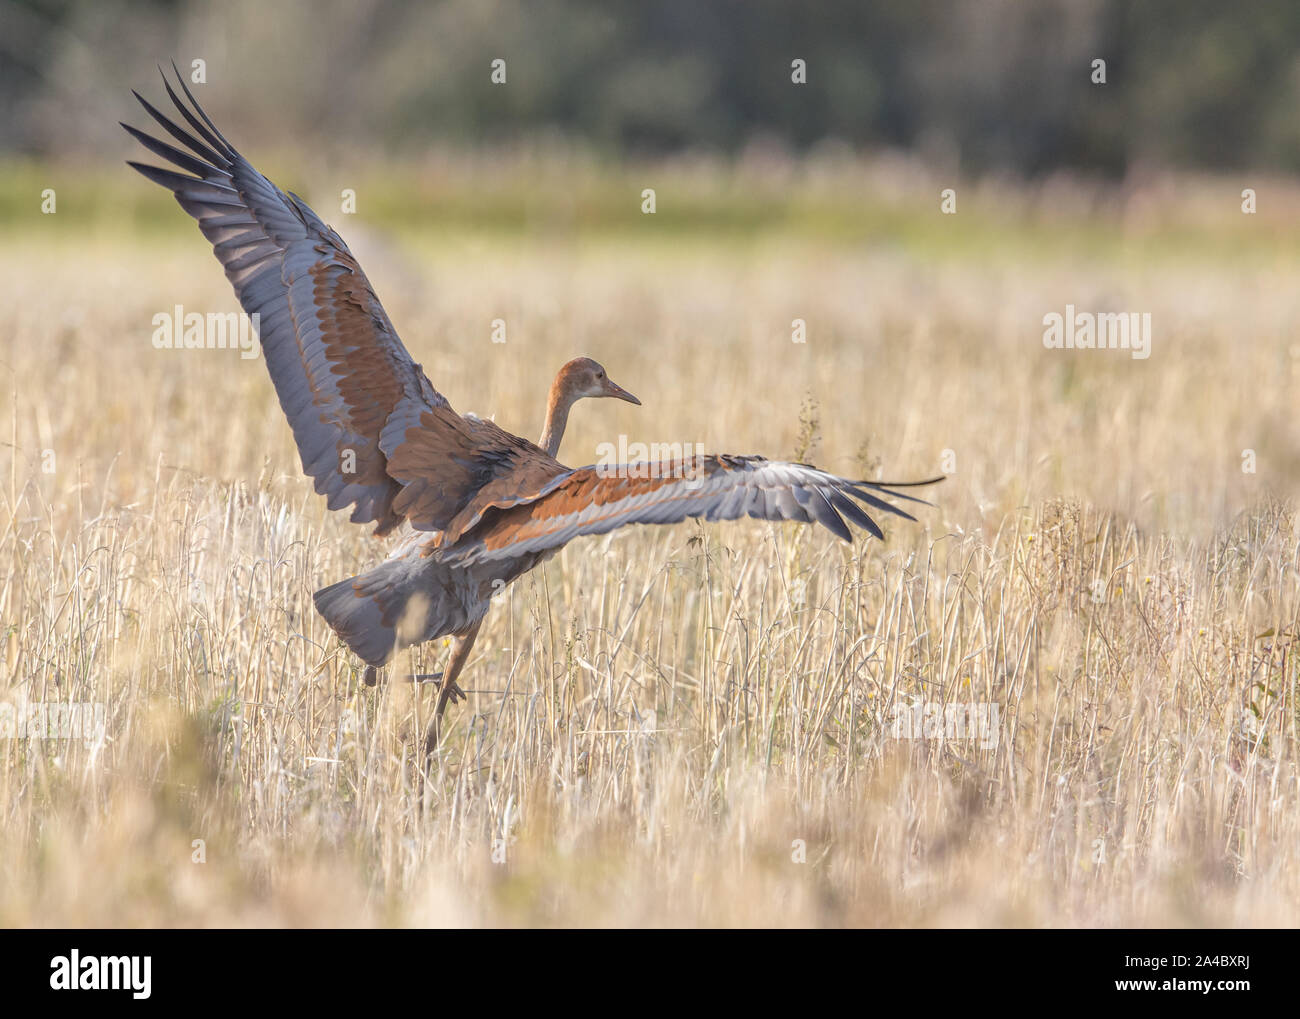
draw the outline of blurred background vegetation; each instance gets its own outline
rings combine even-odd
[[[377,0],[199,3],[182,0],[4,0],[0,97],[10,114],[0,125],[0,150],[35,155],[80,153],[122,140],[100,113],[124,81],[147,87],[154,62],[204,58],[223,107],[244,109],[239,130],[249,136],[366,142],[387,153],[450,142],[473,145],[562,137],[616,156],[700,149],[735,154],[757,144],[802,152],[826,144],[915,152],[965,175],[1005,171],[1030,177],[1067,167],[1119,177],[1139,165],[1293,171],[1300,167],[1300,4],[1202,0],[948,0],[808,0],[662,0],[452,0],[436,3]],[[1095,58],[1107,60],[1107,86],[1087,87]],[[489,82],[489,62],[507,60],[507,87]],[[791,87],[791,59],[807,60],[807,84]]]
[[[1133,219],[1124,196],[1171,171],[1230,177],[1213,201],[1236,216],[1215,228],[1216,244],[1240,227],[1239,190],[1300,170],[1300,4],[1195,0],[1009,0],[834,2],[638,0],[449,0],[432,4],[369,0],[187,2],[183,0],[0,0],[0,179],[0,224],[32,219],[32,190],[54,185],[71,216],[42,226],[53,230],[127,216],[146,226],[171,215],[162,197],[120,171],[86,174],[86,167],[136,157],[117,120],[144,121],[128,90],[159,98],[155,63],[205,61],[207,82],[194,87],[211,114],[266,173],[312,200],[312,189],[358,188],[360,219],[398,230],[436,224],[451,228],[561,231],[624,227],[635,219],[650,232],[727,234],[777,228],[828,236],[924,239],[935,217],[919,222],[897,202],[960,181],[1014,196],[1010,204],[1033,215],[1045,203],[1077,220],[1085,247],[1089,224]],[[995,218],[1004,241],[1016,239],[1018,215],[992,201],[965,208],[973,215],[943,228],[944,247],[977,248],[988,235],[980,216]],[[627,195],[651,184],[671,193],[651,223]],[[1162,245],[1182,246],[1186,207],[1165,217]],[[791,83],[794,59],[807,61],[807,84]],[[491,83],[491,62],[506,61],[506,85]],[[1092,82],[1095,59],[1105,60],[1106,84]]]

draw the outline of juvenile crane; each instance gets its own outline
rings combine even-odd
[[[351,522],[376,524],[375,535],[398,535],[388,559],[366,572],[320,589],[314,595],[315,608],[364,664],[367,684],[403,648],[449,634],[450,656],[440,676],[440,690],[424,746],[433,752],[446,703],[465,697],[457,683],[494,594],[580,536],[602,534],[629,524],[668,524],[699,517],[712,521],[743,517],[820,523],[842,539],[851,541],[850,523],[881,539],[882,531],[858,503],[915,520],[874,493],[921,502],[894,489],[942,480],[898,483],[850,481],[806,465],[721,454],[647,466],[569,468],[557,459],[570,409],[579,399],[605,397],[640,404],[595,361],[582,356],[563,365],[550,388],[543,431],[536,445],[472,414],[458,415],[408,354],[366,277],[340,236],[295,195],[281,191],[243,157],[208,118],[176,71],[187,105],[163,75],[166,91],[188,130],[133,92],[149,116],[183,149],[122,124],[138,142],[178,170],[128,162],[144,176],[171,191],[209,240],[246,314],[259,314],[261,349],[307,473],[331,510],[351,507]]]

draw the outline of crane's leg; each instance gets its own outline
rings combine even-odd
[[[448,700],[464,699],[465,694],[457,684],[457,680],[469,656],[482,623],[481,619],[464,631],[452,635],[452,643],[451,652],[446,666],[442,674],[442,679],[434,715],[426,732],[425,747],[426,756],[431,755],[436,748],[439,740],[441,720]]]

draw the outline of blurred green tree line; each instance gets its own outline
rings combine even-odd
[[[117,145],[114,121],[127,110],[127,87],[152,88],[155,62],[206,60],[210,85],[221,81],[221,107],[248,110],[246,133],[368,142],[385,152],[442,143],[478,145],[554,136],[620,157],[699,149],[728,153],[766,145],[799,152],[827,145],[911,151],[963,173],[1008,172],[1031,177],[1068,167],[1120,177],[1137,166],[1300,171],[1300,2],[1253,0],[876,0],[449,0],[431,3],[361,0],[202,3],[183,0],[0,0],[0,152],[42,156]],[[505,61],[505,84],[491,81],[492,60]],[[806,62],[806,82],[792,82],[795,60]],[[1095,82],[1094,60],[1105,60],[1105,84]]]

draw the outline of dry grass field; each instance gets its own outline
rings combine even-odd
[[[509,589],[486,621],[427,782],[415,757],[432,692],[360,685],[359,668],[312,609],[311,592],[380,558],[385,547],[312,494],[261,362],[229,351],[155,351],[149,341],[156,312],[235,308],[219,267],[179,209],[162,229],[133,234],[32,224],[0,253],[0,373],[5,437],[0,459],[0,615],[5,701],[104,703],[103,739],[0,741],[0,925],[784,925],[1263,926],[1292,924],[1300,906],[1300,712],[1295,639],[1300,632],[1297,280],[1300,247],[1249,235],[1229,182],[1222,219],[1186,234],[1161,225],[1204,210],[1178,192],[1121,210],[1016,208],[948,248],[932,192],[925,191],[927,235],[873,243],[780,230],[724,236],[697,233],[387,232],[337,217],[409,348],[451,403],[536,439],[553,370],[575,353],[596,356],[645,406],[589,401],[576,408],[560,459],[589,464],[600,441],[701,442],[711,450],[806,459],[843,474],[908,478],[949,471],[914,524],[885,518],[886,540],[841,544],[824,531],[754,522],[635,529],[577,543]],[[1042,317],[1065,308],[1151,312],[1152,355],[1044,349]],[[899,704],[996,705],[995,738],[898,738],[889,721]],[[414,654],[421,671],[445,651],[431,644]],[[494,318],[508,322],[507,343],[489,341]],[[807,343],[791,343],[793,319],[807,321]]]

